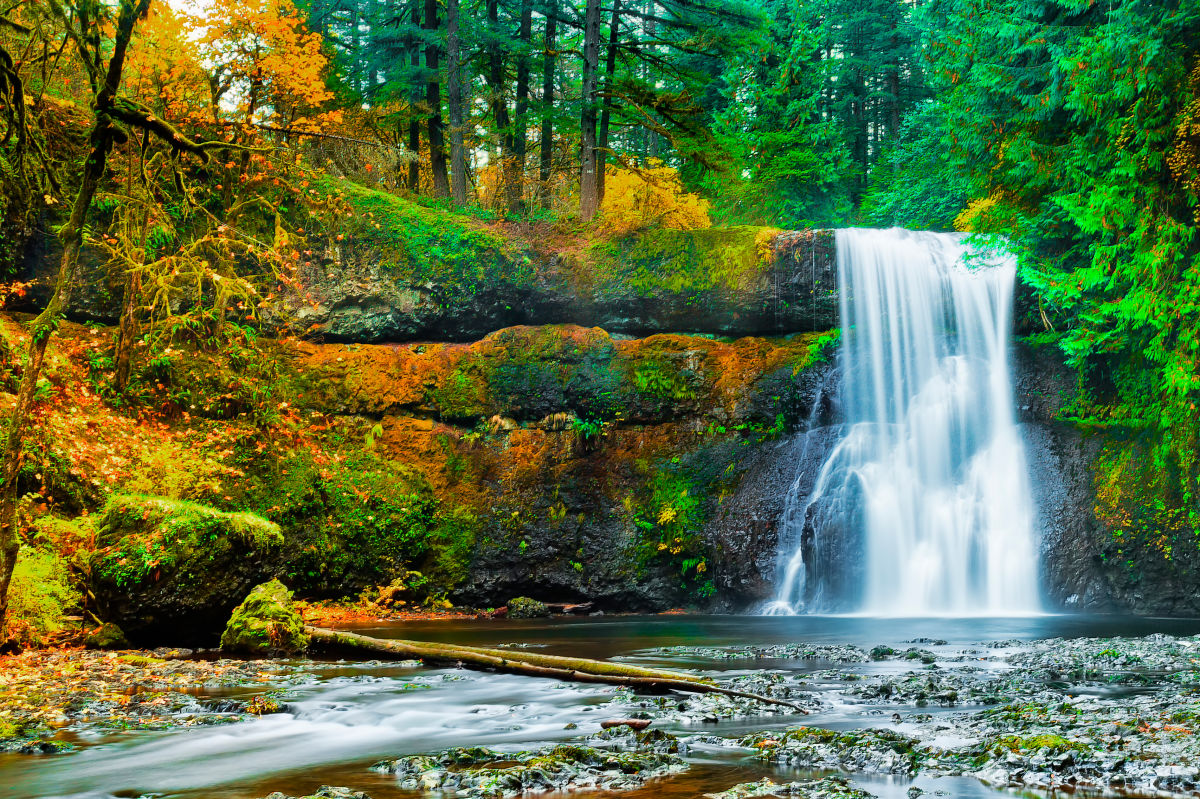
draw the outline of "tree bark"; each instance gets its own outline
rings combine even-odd
[[[606,163],[609,151],[609,139],[613,86],[619,37],[621,0],[613,0],[613,4],[605,66],[605,95],[603,99],[600,123],[599,143],[597,155],[597,188],[598,202],[602,204],[604,196]]]
[[[440,663],[448,663],[479,670],[496,670],[532,676],[564,680],[619,685],[659,692],[673,691],[705,694],[710,693],[750,699],[806,713],[802,708],[789,701],[729,689],[681,672],[645,668],[596,660],[408,640],[378,639],[356,634],[306,626],[303,630],[313,644]]]
[[[464,108],[460,70],[460,45],[458,27],[458,0],[446,0],[448,97],[451,147],[450,151],[451,193],[454,203],[459,206],[466,204],[466,158],[464,142]]]
[[[125,281],[115,361],[114,385],[117,392],[123,394],[128,384],[131,371],[134,347],[138,328],[137,313],[141,282],[139,274],[132,269],[127,272]]]
[[[512,164],[509,186],[509,211],[516,214],[523,214],[525,209],[524,200],[524,183],[527,149],[527,140],[530,67],[529,47],[532,35],[532,0],[521,0],[518,36],[520,43],[517,68],[514,129],[512,139]]]
[[[425,55],[425,62],[428,73],[426,85],[426,102],[429,107],[429,114],[427,118],[428,140],[435,197],[444,198],[450,196],[443,128],[439,68],[439,47],[434,36],[426,42]],[[425,0],[425,29],[434,33],[441,27],[438,15],[438,0]]]
[[[125,59],[136,21],[147,14],[151,0],[122,0],[114,35],[112,52],[100,87],[94,100],[95,118],[89,137],[89,153],[83,165],[80,185],[67,222],[60,231],[63,250],[54,291],[46,307],[31,323],[29,348],[24,359],[16,402],[10,417],[3,456],[0,491],[0,632],[5,628],[8,605],[8,592],[20,547],[17,525],[18,481],[25,437],[48,344],[69,305],[72,294],[79,281],[80,259],[87,216],[105,170],[108,156],[118,134],[110,115],[122,76]],[[98,47],[94,57],[98,66],[101,56]]]
[[[421,100],[421,91],[417,78],[421,63],[421,52],[415,30],[421,27],[421,13],[420,0],[411,0],[411,21],[414,31],[410,60],[413,74],[412,103],[413,107],[408,129],[408,148],[413,155],[408,167],[408,190],[414,194],[419,194],[420,186],[420,120],[415,109]]]
[[[556,64],[556,33],[558,6],[557,0],[546,0],[544,13],[546,15],[542,82],[542,116],[540,134],[539,179],[539,189],[542,207],[549,208],[552,201],[550,182],[552,177],[553,159],[554,99]]]
[[[597,171],[597,120],[596,105],[600,15],[600,0],[587,0],[585,9],[582,69],[581,154],[580,189],[580,217],[585,222],[593,221],[599,206]]]
[[[499,27],[499,0],[487,0],[486,11],[489,32],[487,81],[491,95],[490,103],[495,131],[494,137],[499,147],[499,161],[498,166],[502,184],[500,191],[511,211],[512,210],[514,190],[513,159],[513,131],[506,97],[504,52],[502,45],[503,33]],[[519,198],[517,204],[519,213]]]

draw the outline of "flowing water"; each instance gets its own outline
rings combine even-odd
[[[251,799],[278,789],[300,795],[326,783],[365,790],[375,799],[415,796],[396,787],[394,778],[368,770],[380,758],[469,745],[524,748],[595,732],[615,711],[602,706],[614,695],[611,688],[513,676],[370,662],[313,664],[306,669],[315,679],[286,689],[289,712],[228,725],[99,735],[74,733],[78,750],[60,755],[0,755],[0,798],[23,799],[50,797],[105,799],[153,795],[159,799]],[[936,710],[889,706],[885,713],[844,694],[853,683],[820,675],[830,662],[711,659],[703,653],[665,655],[650,650],[677,645],[746,646],[794,643],[906,646],[913,639],[947,659],[979,641],[1014,641],[1053,636],[1180,634],[1200,633],[1200,621],[1043,616],[1009,619],[878,619],[858,617],[712,617],[662,616],[519,622],[443,622],[358,630],[373,635],[487,645],[518,641],[548,653],[627,659],[644,664],[701,669],[716,676],[767,667],[801,675],[825,701],[821,711],[805,717],[768,715],[709,723],[658,725],[678,734],[704,733],[724,736],[802,724],[844,729],[889,723],[890,714]],[[630,798],[697,797],[766,775],[778,780],[804,776],[755,762],[748,751],[698,747],[689,754],[693,769],[624,795]],[[916,785],[961,799],[1008,796],[968,778],[918,778]],[[853,778],[882,799],[904,799],[911,781],[858,775]],[[875,673],[913,668],[907,661],[838,665],[838,672]],[[582,799],[617,794],[582,791],[570,795]]]
[[[797,479],[781,522],[781,542],[790,549],[783,561],[777,597],[764,611],[770,615],[843,609],[888,616],[1028,614],[1040,611],[1034,517],[1024,453],[1013,410],[1008,355],[1015,262],[1005,251],[975,251],[963,235],[892,230],[846,229],[837,231],[845,427],[810,490]]]

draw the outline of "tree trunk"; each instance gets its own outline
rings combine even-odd
[[[791,702],[729,689],[684,673],[594,660],[514,651],[395,639],[378,639],[356,634],[305,626],[304,631],[314,645],[418,659],[428,662],[453,664],[479,670],[496,670],[552,679],[620,685],[660,692],[670,691],[719,694],[756,700],[768,704],[786,707],[801,713],[807,712]]]
[[[413,74],[412,103],[412,116],[409,122],[408,133],[408,148],[413,155],[408,167],[408,190],[414,194],[419,194],[420,184],[420,120],[415,109],[421,100],[421,90],[417,78],[421,62],[421,52],[417,38],[414,32],[411,49],[410,62]],[[421,13],[420,0],[411,0],[411,20],[414,31],[421,26]]]
[[[597,156],[597,188],[598,202],[603,203],[605,187],[605,174],[607,158],[609,153],[609,133],[611,112],[613,101],[612,97],[620,26],[620,12],[621,0],[613,0],[608,46],[606,54],[605,77],[605,93],[600,120],[599,144]]]
[[[431,170],[433,179],[435,197],[444,198],[450,196],[443,128],[439,71],[439,48],[435,39],[431,37],[425,47],[425,62],[428,73],[426,85],[426,102],[430,108],[427,120]],[[438,0],[425,0],[425,27],[428,31],[435,32],[441,27],[438,15]]]
[[[527,139],[530,67],[529,46],[532,35],[532,0],[521,0],[518,37],[520,42],[517,70],[514,129],[512,139],[512,165],[509,184],[509,211],[518,215],[524,213],[524,183],[527,148]]]
[[[80,253],[84,243],[84,231],[90,207],[104,173],[108,156],[115,139],[116,130],[109,115],[120,84],[127,50],[136,21],[147,13],[151,0],[122,0],[114,36],[112,53],[105,71],[104,82],[94,100],[95,117],[89,138],[90,150],[83,167],[80,184],[68,220],[59,233],[63,249],[54,291],[46,307],[30,324],[30,344],[22,366],[21,380],[15,405],[10,416],[3,457],[0,492],[0,631],[5,628],[8,605],[8,592],[20,547],[17,524],[18,481],[25,437],[48,344],[68,306],[80,276]],[[98,66],[101,58],[98,50],[95,55]]]
[[[128,384],[130,375],[135,341],[137,336],[137,302],[140,294],[141,282],[139,274],[131,268],[126,275],[115,361],[115,373],[114,380],[116,392],[123,394]]]
[[[491,95],[490,103],[496,140],[499,150],[498,166],[502,184],[500,190],[511,211],[513,203],[513,132],[505,92],[505,66],[502,44],[503,35],[499,25],[499,0],[487,0],[486,11],[489,32],[487,81]]]
[[[460,46],[458,28],[458,0],[447,0],[447,50],[448,96],[451,146],[450,152],[451,192],[454,203],[460,206],[466,204],[466,157],[464,143],[464,109],[460,71]]]
[[[596,215],[599,205],[597,170],[596,124],[597,120],[596,105],[600,15],[600,0],[587,0],[585,9],[582,77],[580,203],[580,215],[583,221],[590,222]]]
[[[552,177],[553,159],[554,93],[555,85],[556,61],[555,47],[558,6],[557,0],[547,0],[545,6],[546,21],[543,64],[542,103],[542,115],[540,135],[539,175],[541,203],[544,208],[549,208],[552,201],[550,182]]]

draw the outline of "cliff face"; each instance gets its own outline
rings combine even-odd
[[[562,235],[553,230],[489,227],[461,216],[421,206],[388,194],[346,184],[340,187],[351,211],[338,235],[315,238],[307,242],[298,282],[265,315],[262,324],[273,332],[288,331],[327,341],[370,343],[424,340],[467,343],[500,329],[518,325],[577,324],[618,334],[695,333],[736,337],[777,335],[828,330],[836,324],[837,280],[832,231],[783,231],[754,227],[643,231],[612,239]],[[87,283],[77,293],[71,315],[75,319],[115,323],[119,317],[121,285],[112,285],[95,253],[85,251]],[[22,279],[35,282],[22,311],[46,302],[58,260],[57,241],[48,235],[28,241]],[[178,303],[185,306],[190,286],[180,288]]]
[[[1177,528],[1178,510],[1157,492],[1143,445],[1137,438],[1118,431],[1082,426],[1062,419],[1062,410],[1079,389],[1076,375],[1065,366],[1057,349],[1017,343],[1014,348],[1014,376],[1016,403],[1024,430],[1039,518],[1042,546],[1042,585],[1051,608],[1096,612],[1127,612],[1150,615],[1194,615],[1200,611],[1200,597],[1194,589],[1200,580],[1200,551],[1191,535]]]
[[[305,268],[302,291],[268,321],[281,331],[304,330],[315,341],[267,343],[269,368],[251,356],[178,350],[143,373],[144,396],[184,439],[229,435],[243,479],[216,477],[210,489],[175,495],[227,510],[250,510],[280,525],[285,542],[247,578],[279,576],[306,594],[343,595],[418,569],[434,592],[476,606],[500,605],[516,594],[556,601],[591,599],[607,609],[656,610],[678,605],[745,610],[773,595],[781,540],[795,533],[779,524],[792,485],[806,493],[837,433],[839,387],[830,330],[837,322],[836,272],[832,234],[748,228],[649,232],[579,247],[550,241],[520,244],[482,227],[373,193],[356,199],[364,213],[388,225],[348,226],[345,241],[323,245]],[[1046,599],[1053,608],[1151,613],[1198,613],[1200,602],[1189,590],[1200,568],[1200,550],[1157,523],[1154,496],[1134,490],[1144,457],[1136,443],[1104,431],[1086,431],[1059,418],[1076,382],[1054,350],[1014,344],[1015,389],[1037,495]],[[320,419],[320,434],[306,429],[249,456],[236,449],[276,426],[278,413],[262,413],[263,397],[299,418]],[[78,511],[115,490],[167,495],[176,489],[146,476],[73,492],[66,506]],[[111,319],[116,305],[97,276],[75,311],[88,319]],[[828,548],[823,568],[852,580],[858,544],[848,539]],[[1018,292],[1018,327],[1034,324],[1028,292]],[[34,250],[30,264],[43,271],[55,260],[51,251]]]

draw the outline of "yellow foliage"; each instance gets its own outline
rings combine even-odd
[[[773,257],[773,243],[777,236],[783,232],[782,229],[773,227],[762,227],[755,236],[755,249],[758,256],[759,260],[765,263],[769,263]]]
[[[1200,194],[1200,62],[1197,62],[1190,75],[1188,83],[1192,96],[1191,101],[1180,111],[1175,121],[1175,140],[1167,161],[1173,175],[1177,181],[1195,196]],[[1194,220],[1200,225],[1200,202],[1193,207]]]
[[[662,509],[657,519],[658,525],[666,525],[674,521],[677,517],[677,512],[674,508],[667,506]]]
[[[709,214],[711,203],[697,195],[684,190],[676,170],[653,160],[647,168],[638,170],[609,167],[606,172],[604,198],[601,209],[602,223],[613,232],[619,234],[652,227],[680,230],[708,229],[712,224]]]
[[[988,214],[995,208],[1002,198],[1000,192],[996,191],[985,197],[974,199],[956,218],[954,224],[956,230],[964,232],[974,232],[979,231],[985,226]]]

